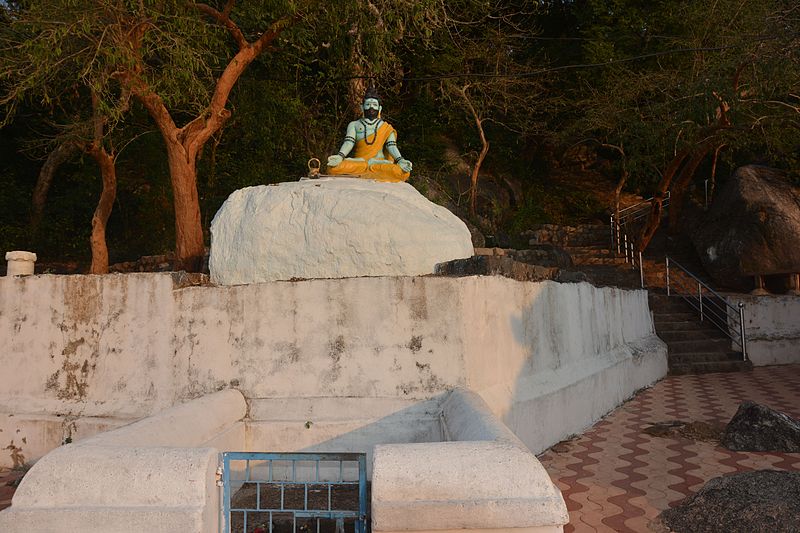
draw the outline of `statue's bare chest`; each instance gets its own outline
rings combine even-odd
[[[376,133],[382,122],[383,121],[378,120],[375,124],[369,124],[362,121],[357,122],[355,127],[356,135],[356,139],[359,140],[367,138],[367,137],[372,138],[376,136]]]

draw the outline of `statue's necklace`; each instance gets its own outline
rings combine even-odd
[[[363,119],[359,119],[364,127],[364,136],[365,134],[364,140],[367,145],[373,145],[377,138],[377,132],[381,122],[382,122],[382,119],[378,119],[375,124],[375,129],[373,133],[373,137],[371,142],[369,139],[367,124]]]

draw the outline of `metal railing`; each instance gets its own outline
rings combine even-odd
[[[667,296],[674,295],[682,297],[693,308],[700,313],[700,321],[706,321],[713,325],[729,337],[734,345],[738,345],[742,354],[743,360],[747,361],[747,351],[744,318],[744,303],[740,302],[736,308],[728,303],[726,299],[715,291],[689,271],[674,260],[667,256],[665,260],[666,268],[666,284]],[[674,275],[676,269],[681,275]],[[671,277],[671,267],[674,272]]]
[[[648,215],[655,197],[651,197],[634,205],[619,210],[618,218],[616,212],[610,216],[611,247],[619,255],[625,254],[627,260],[629,256],[629,252],[633,250],[633,244],[628,236],[632,234],[637,222]],[[662,207],[668,207],[670,200],[670,193],[668,190],[662,203]]]
[[[289,453],[223,452],[222,457],[222,503],[223,533],[249,533],[255,530],[271,533],[281,531],[320,532],[321,520],[335,521],[336,532],[345,530],[345,523],[352,524],[350,531],[366,533],[368,521],[367,502],[366,458],[364,453]]]
[[[641,251],[636,251],[633,233],[640,228],[638,222],[648,215],[651,209],[654,196],[636,204],[620,210],[617,217],[616,213],[611,215],[610,220],[611,248],[619,256],[623,256],[626,263],[630,263],[632,267],[639,269],[641,288],[645,287],[644,269]],[[670,200],[670,193],[668,190],[662,203],[662,207],[668,207]]]

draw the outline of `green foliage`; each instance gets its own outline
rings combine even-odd
[[[562,130],[562,139],[583,139],[624,148],[631,186],[646,188],[653,185],[678,150],[698,144],[712,135],[728,146],[726,154],[733,164],[744,163],[757,152],[779,166],[791,165],[791,146],[798,144],[796,88],[800,87],[800,75],[797,36],[798,22],[790,4],[781,0],[761,1],[722,0],[713,2],[642,2],[634,0],[587,0],[582,8],[576,8],[575,29],[583,39],[583,56],[585,63],[605,63],[638,56],[648,56],[638,60],[612,64],[607,67],[578,70],[570,78],[575,81],[569,97],[577,111]],[[715,130],[721,102],[730,107],[731,128]]]
[[[455,170],[475,161],[482,144],[463,91],[483,122],[491,147],[484,166],[487,183],[514,177],[524,196],[514,209],[484,198],[482,217],[506,225],[512,233],[538,222],[574,223],[596,219],[603,210],[588,191],[548,182],[545,144],[557,153],[582,144],[595,148],[611,162],[612,179],[629,172],[628,189],[648,193],[678,151],[712,139],[721,146],[719,177],[741,164],[758,161],[796,172],[800,167],[800,53],[800,14],[790,0],[662,0],[434,1],[388,0],[325,2],[314,0],[237,2],[232,15],[250,42],[279,18],[298,13],[301,17],[250,65],[231,93],[229,123],[206,144],[198,162],[198,184],[205,230],[219,205],[236,188],[293,179],[305,174],[308,157],[324,158],[336,150],[347,122],[354,118],[353,99],[360,96],[370,76],[384,97],[384,116],[398,128],[401,152],[457,201],[467,177]],[[113,261],[170,250],[173,237],[171,192],[163,142],[140,106],[130,104],[120,85],[120,74],[136,62],[128,41],[140,28],[144,69],[137,74],[161,95],[179,126],[205,111],[215,81],[237,49],[232,39],[216,22],[182,0],[39,0],[0,4],[0,101],[4,127],[0,131],[0,248],[20,248],[31,244],[27,229],[30,196],[41,161],[54,141],[90,138],[90,91],[98,93],[107,125],[107,144],[118,149],[119,193],[107,230]],[[54,256],[85,258],[89,223],[99,188],[94,162],[82,160],[63,167],[54,182],[38,247]],[[730,127],[714,129],[721,101],[729,107]],[[708,177],[711,164],[704,161],[697,178]],[[413,180],[427,188],[428,179]],[[209,3],[222,9],[222,0]]]
[[[536,224],[548,223],[553,224],[575,225],[589,221],[596,222],[602,219],[606,206],[601,205],[589,191],[574,188],[558,183],[547,183],[537,180],[531,184],[525,196],[526,200],[524,204],[513,213],[509,227],[512,234],[518,234]]]

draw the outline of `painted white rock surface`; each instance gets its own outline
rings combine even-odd
[[[394,276],[431,274],[436,263],[473,256],[470,233],[465,224],[448,210],[429,201],[407,183],[383,183],[354,178],[324,178],[320,179],[245,188],[232,193],[217,213],[211,225],[210,273],[213,282],[223,285],[244,284],[298,278],[337,278],[367,276]]]

